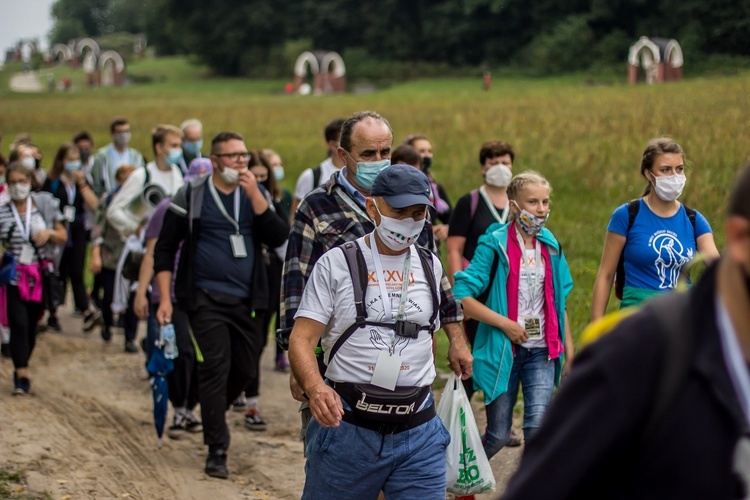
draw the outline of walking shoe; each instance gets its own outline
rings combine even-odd
[[[245,395],[243,391],[236,399],[232,404],[233,411],[238,412],[244,412],[247,407],[247,400]]]
[[[523,442],[522,437],[518,435],[515,431],[511,429],[510,433],[510,437],[508,442],[505,446],[512,447],[517,447],[521,446],[522,442]]]
[[[18,377],[14,372],[14,388],[13,395],[25,395],[29,394],[30,390],[30,380],[25,377]]]
[[[197,418],[192,411],[188,410],[184,414],[185,427],[187,432],[194,433],[198,433],[202,432],[203,428],[201,421],[197,419]]]
[[[254,431],[266,431],[266,424],[262,418],[258,409],[254,408],[247,409],[245,416],[245,420],[244,424],[247,429]]]
[[[55,316],[50,315],[47,321],[47,325],[49,330],[56,332],[61,332],[61,328],[58,321],[57,317]]]
[[[112,337],[112,332],[110,328],[111,327],[103,326],[101,328],[101,336],[104,341],[108,343],[111,341]]]
[[[125,342],[124,351],[127,353],[138,353],[139,349],[134,340],[128,340]]]
[[[102,315],[101,311],[97,310],[90,310],[85,314],[83,316],[83,332],[90,332],[95,326],[101,322]]]
[[[224,479],[228,478],[228,470],[226,465],[227,457],[226,451],[222,448],[217,448],[213,449],[209,448],[209,452],[205,466],[205,472],[208,476],[218,478]]]
[[[175,440],[179,439],[184,436],[186,432],[187,422],[183,413],[176,413],[173,418],[173,424],[168,428],[167,433],[168,437]]]
[[[276,363],[275,370],[284,373],[288,373],[290,369],[290,366],[284,353],[282,352],[277,355],[276,359]]]

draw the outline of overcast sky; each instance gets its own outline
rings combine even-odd
[[[6,49],[14,45],[19,38],[38,38],[43,48],[48,46],[47,35],[52,25],[50,10],[54,0],[0,0],[0,64],[4,58]]]

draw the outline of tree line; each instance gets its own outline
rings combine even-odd
[[[713,54],[750,56],[750,0],[514,0],[381,0],[373,3],[356,0],[70,0],[57,0],[52,9],[54,23],[49,42],[56,43],[83,36],[104,37],[117,33],[147,33],[149,44],[161,55],[189,53],[221,75],[281,76],[290,74],[289,59],[305,49],[336,50],[366,73],[370,64],[396,64],[395,68],[452,68],[512,66],[524,67],[529,73],[558,73],[624,63],[629,45],[642,35],[678,39],[688,59]]]

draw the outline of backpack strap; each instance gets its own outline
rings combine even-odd
[[[661,372],[656,383],[656,390],[648,419],[645,423],[640,439],[640,443],[643,447],[651,439],[669,407],[673,404],[690,369],[694,343],[694,330],[692,321],[690,293],[672,292],[652,299],[646,307],[654,314],[662,337],[665,341],[664,356],[661,363]]]
[[[318,165],[312,169],[313,175],[313,189],[317,188],[319,184],[322,173],[322,169],[321,165]]]
[[[430,334],[434,333],[435,329],[436,321],[439,311],[440,306],[438,296],[439,292],[435,278],[433,263],[433,253],[427,249],[420,247],[416,247],[418,252],[423,271],[425,274],[431,293],[433,310],[430,319]]]
[[[683,204],[683,206],[693,228],[693,230],[694,238],[696,242],[696,251],[697,249],[697,243],[696,220],[696,211],[693,209]]]
[[[355,324],[359,327],[364,326],[366,319],[366,312],[364,304],[367,282],[367,268],[362,251],[358,244],[354,241],[350,241],[345,243],[339,247],[343,251],[352,281],[356,314]]]
[[[473,220],[475,214],[478,206],[479,197],[479,193],[478,189],[473,189],[470,193],[470,220]]]
[[[615,281],[615,294],[618,299],[622,300],[625,279],[624,258],[624,248],[620,255],[616,272]],[[640,209],[640,199],[634,199],[629,202],[627,207],[628,213],[628,223],[626,235],[626,240]]]

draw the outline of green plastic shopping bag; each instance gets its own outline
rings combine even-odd
[[[436,412],[451,435],[451,441],[447,448],[447,492],[459,495],[471,495],[495,490],[496,482],[484,450],[470,403],[459,377],[451,373],[438,405]]]

